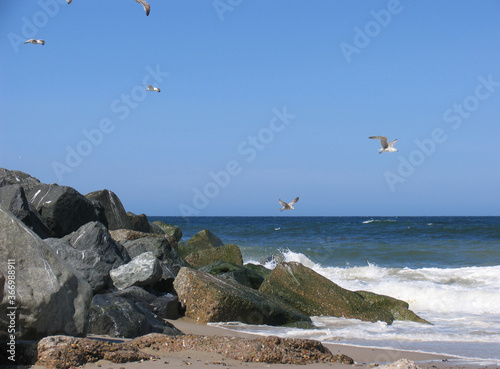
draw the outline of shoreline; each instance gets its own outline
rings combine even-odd
[[[498,369],[500,364],[486,361],[470,361],[464,358],[446,355],[402,350],[362,347],[338,343],[322,343],[333,354],[344,354],[354,359],[354,364],[328,363],[319,363],[307,364],[307,368],[322,368],[345,369],[352,366],[367,369],[393,363],[401,359],[407,359],[413,361],[422,369]],[[227,358],[220,354],[195,350],[191,350],[169,353],[159,352],[148,349],[143,352],[154,354],[160,358],[141,362],[114,363],[104,360],[86,364],[81,368],[90,369],[140,369],[149,368],[153,369],[187,367],[191,368],[224,367],[268,368],[303,367],[305,365],[291,364],[275,364],[252,362],[245,362]],[[183,317],[175,320],[166,320],[184,333],[202,336],[225,336],[252,339],[262,336],[199,323],[189,318]],[[113,338],[106,336],[95,336],[91,335],[87,338],[120,342],[131,340],[123,338]],[[45,366],[33,365],[24,368],[45,369]]]

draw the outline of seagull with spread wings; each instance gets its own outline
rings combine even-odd
[[[30,43],[35,44],[39,44],[43,45],[45,44],[45,40],[37,39],[30,39],[26,41],[25,40],[24,44]]]
[[[383,152],[394,152],[399,151],[393,147],[393,146],[397,140],[397,139],[394,140],[390,142],[389,143],[387,137],[383,136],[371,136],[368,138],[372,139],[376,139],[380,140],[382,147],[382,149],[378,149],[380,155]]]
[[[156,87],[151,86],[153,85],[145,85],[148,87],[144,90],[149,91],[153,91],[160,92],[160,88]]]
[[[280,211],[289,210],[294,210],[293,204],[294,205],[299,199],[299,197],[296,197],[294,200],[289,203],[286,203],[280,199],[278,200],[281,205],[283,206],[280,210]]]

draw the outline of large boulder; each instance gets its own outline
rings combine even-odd
[[[184,257],[193,252],[222,246],[224,245],[220,238],[215,235],[207,229],[204,229],[196,234],[185,243],[183,244],[179,244],[179,250],[180,254]]]
[[[345,289],[307,267],[297,262],[284,262],[278,264],[258,290],[269,296],[274,296],[295,307],[308,316],[329,316],[351,318],[374,322],[381,321],[391,324],[395,317],[388,311],[380,309],[367,302],[359,294]]]
[[[110,275],[114,285],[119,289],[124,289],[133,286],[152,286],[162,278],[162,270],[160,262],[154,255],[152,252],[146,252],[135,257],[128,263],[110,271]]]
[[[230,279],[235,281],[241,284],[254,289],[258,289],[264,280],[262,276],[252,270],[240,265],[235,264],[230,262],[222,261],[218,261],[211,264],[198,268],[198,270],[214,275],[224,279]]]
[[[10,185],[17,184],[21,185],[27,194],[31,189],[40,184],[40,182],[37,178],[33,177],[26,173],[20,171],[14,170],[8,170],[4,168],[0,168],[0,187]]]
[[[409,305],[407,302],[388,296],[384,295],[380,295],[372,292],[366,291],[356,291],[356,293],[363,297],[363,299],[372,305],[380,309],[387,310],[391,312],[394,317],[394,320],[406,320],[413,321],[426,324],[432,324],[424,319],[420,317],[411,310],[409,309]]]
[[[167,265],[177,274],[177,271],[183,266],[188,266],[185,260],[179,254],[169,241],[169,240],[164,237],[159,237],[155,235],[150,235],[150,236],[128,241],[124,241],[123,244],[132,258],[146,252],[153,251],[154,256]]]
[[[169,293],[156,298],[151,304],[154,314],[156,314],[159,318],[166,319],[175,319],[179,318],[179,301],[178,296]]]
[[[112,282],[110,276],[111,270],[129,262],[131,259],[127,251],[121,244],[114,241],[111,237],[107,229],[99,222],[91,222],[80,227],[77,231],[73,232],[61,239],[47,239],[46,241],[56,252],[59,256],[65,260],[77,270],[84,274],[92,288],[94,293],[97,293],[112,287]]]
[[[154,221],[153,224],[163,230],[164,234],[168,236],[174,237],[178,243],[181,240],[182,236],[182,230],[177,226],[167,224],[161,221]]]
[[[88,313],[92,297],[92,289],[83,276],[64,261],[37,235],[28,228],[11,213],[0,206],[0,266],[0,270],[7,270],[7,260],[15,260],[16,295],[18,338],[23,339],[38,339],[47,335],[62,334],[81,336],[86,333]],[[6,334],[8,325],[7,316],[7,299],[0,303],[0,336]]]
[[[140,308],[133,302],[123,297],[117,296],[113,294],[101,294],[93,297],[89,320],[89,333],[103,335],[108,335],[112,337],[119,337],[132,338],[154,332],[173,335],[183,334],[169,323],[156,319],[152,313]]]
[[[137,215],[131,212],[126,213],[129,219],[129,229],[137,231],[147,233],[152,233],[151,225],[150,224],[148,220],[146,215],[144,214]]]
[[[291,306],[264,295],[252,289],[230,280],[224,280],[203,272],[193,269],[184,267],[179,272],[174,282],[174,287],[179,297],[179,301],[185,305],[186,309],[185,315],[201,323],[239,321],[252,324],[283,325],[296,322],[311,322],[308,317]]]
[[[52,232],[45,223],[36,209],[33,205],[29,203],[26,197],[24,188],[19,184],[15,184],[13,185],[7,185],[0,188],[0,202],[4,207],[4,208],[9,210],[29,228],[42,238],[42,239],[53,236]]]
[[[108,230],[123,229],[130,229],[129,218],[120,199],[110,190],[105,189],[103,190],[95,191],[87,194],[84,196],[88,199],[93,199],[98,201],[103,206],[105,215],[108,223]]]
[[[95,208],[91,201],[86,198],[73,188],[65,186],[41,184],[32,188],[27,197],[30,202],[40,214],[45,223],[52,231],[55,236],[59,238],[64,236],[76,230],[83,225],[89,222],[99,220]]]
[[[243,260],[240,248],[234,244],[229,244],[227,245],[203,250],[191,253],[185,257],[185,260],[192,266],[197,268],[203,266],[213,263],[217,261],[224,261],[236,264],[242,266],[243,264]]]

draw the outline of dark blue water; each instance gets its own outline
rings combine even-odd
[[[151,221],[160,220],[166,223],[179,226],[183,232],[183,242],[187,240],[200,230],[207,229],[221,238],[224,243],[234,243],[240,246],[246,260],[261,260],[286,250],[304,254],[311,260],[324,266],[364,266],[370,263],[385,267],[407,267],[412,268],[431,267],[500,266],[500,217],[302,217],[278,216],[276,217],[150,217]]]

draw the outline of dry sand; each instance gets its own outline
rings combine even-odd
[[[353,365],[334,363],[307,364],[307,368],[324,368],[345,369],[349,367],[364,368],[371,368],[394,362],[400,359],[405,358],[416,362],[419,367],[431,369],[465,368],[472,369],[486,368],[491,369],[499,369],[498,363],[473,363],[448,356],[406,351],[379,349],[363,348],[337,344],[323,344],[334,354],[344,354],[351,357],[355,361]],[[199,351],[185,351],[173,353],[160,353],[156,351],[151,351],[153,355],[160,356],[160,359],[149,361],[118,364],[104,360],[83,366],[87,369],[135,369],[198,368],[221,368],[225,367],[236,368],[272,368],[304,367],[300,365],[255,363],[248,363],[226,358],[221,355]],[[193,334],[209,336],[230,336],[254,339],[256,336],[249,334],[206,325],[197,323],[187,318],[169,321],[185,334]],[[35,365],[31,369],[44,369],[44,367]]]

